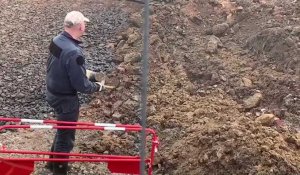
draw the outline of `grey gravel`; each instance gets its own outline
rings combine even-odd
[[[44,0],[40,1],[34,1],[26,0],[24,1],[5,1],[1,2],[0,11],[0,22],[1,26],[0,33],[0,115],[27,118],[44,118],[51,112],[51,108],[47,105],[44,94],[45,88],[45,63],[47,59],[48,51],[48,45],[53,37],[62,31],[62,25],[65,14],[69,11],[74,10],[79,10],[85,14],[91,21],[88,25],[88,29],[87,34],[84,38],[84,43],[83,47],[86,52],[87,64],[87,68],[97,71],[108,72],[115,66],[112,61],[114,54],[109,49],[105,47],[108,43],[113,42],[118,32],[127,25],[128,14],[121,11],[118,7],[106,8],[98,1],[94,0],[72,2],[71,0],[50,2]],[[80,99],[81,103],[87,103],[92,97],[80,94]]]

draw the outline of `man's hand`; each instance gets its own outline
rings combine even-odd
[[[86,75],[89,80],[93,82],[99,82],[103,80],[104,79],[106,79],[106,75],[104,73],[100,72],[95,72],[90,70],[86,70]]]
[[[89,70],[86,70],[86,75],[89,80],[95,82],[96,81],[96,77],[95,77],[97,73],[93,71]]]

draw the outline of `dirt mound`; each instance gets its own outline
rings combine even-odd
[[[298,40],[290,30],[283,29],[284,23],[276,22],[283,26],[278,28],[263,26],[265,30],[253,26],[262,24],[271,19],[276,19],[276,15],[271,13],[261,18],[256,17],[265,13],[264,8],[277,8],[278,4],[285,8],[290,8],[289,3],[274,2],[260,3],[237,1],[203,1],[199,0],[186,2],[179,1],[163,6],[158,5],[154,7],[153,24],[151,40],[151,60],[149,108],[149,125],[157,129],[160,134],[161,146],[159,155],[156,161],[157,168],[156,173],[161,174],[300,174],[299,147],[299,134],[294,129],[299,114],[298,103],[299,90],[295,62],[290,63],[289,71],[282,71],[283,65],[297,59],[294,44],[287,47],[281,47],[283,52],[288,52],[287,57],[277,54],[280,44],[285,44],[290,36],[295,44]],[[262,50],[263,54],[253,53],[254,48],[261,49],[262,41],[265,45]],[[293,127],[289,127],[282,123],[286,120],[294,123]],[[251,19],[244,18],[246,14],[251,16]],[[272,54],[277,55],[276,59],[272,60]],[[267,36],[260,39],[261,33]],[[287,15],[294,15],[290,11]]]
[[[188,174],[299,174],[299,164],[295,164],[295,162],[299,162],[299,153],[297,150],[299,147],[299,136],[296,140],[287,136],[286,138],[279,133],[269,128],[265,128],[244,118],[245,119],[230,122],[226,125],[214,121],[204,120],[202,125],[195,125],[188,129],[185,138],[179,141],[170,148],[170,155],[165,157],[162,161],[167,160],[168,163],[163,167],[172,174],[184,174],[188,172]],[[286,141],[292,139],[291,143]],[[171,170],[175,168],[175,172]]]
[[[299,69],[300,61],[299,57],[300,49],[298,44],[299,40],[300,28],[299,26],[293,27],[289,26],[284,29],[279,27],[266,29],[251,37],[247,42],[246,47],[257,54],[262,54],[262,56],[266,55],[268,59],[263,62],[269,66],[275,65],[274,69],[284,72],[288,72],[292,74],[296,74],[296,69]]]
[[[136,138],[132,135],[126,134],[121,134],[121,136],[117,133],[106,133],[102,134],[90,134],[89,137],[92,138],[99,138],[99,139],[91,141],[84,143],[80,143],[79,147],[82,152],[92,153],[90,152],[92,152],[100,154],[117,155],[138,155],[138,149],[135,144],[135,142]]]

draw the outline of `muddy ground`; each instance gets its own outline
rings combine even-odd
[[[172,1],[153,1],[151,11],[151,41],[149,93],[148,102],[148,126],[155,129],[159,135],[161,144],[155,162],[155,174],[300,174],[300,142],[299,127],[300,103],[299,75],[300,71],[299,46],[300,26],[299,1],[261,0],[246,1],[240,0],[193,0],[187,1],[176,0]],[[110,52],[105,55],[116,55],[105,63],[110,71],[107,72],[109,79],[120,80],[120,86],[115,90],[110,90],[90,96],[91,102],[81,110],[81,120],[133,124],[138,122],[139,106],[140,55],[142,40],[142,4],[125,1],[116,1],[108,7],[118,7],[119,12],[129,18],[119,31],[114,28],[108,32],[116,38],[103,37],[104,45],[92,45],[98,42],[94,37],[88,37],[86,44],[91,44],[93,48],[107,48]],[[78,139],[76,150],[108,154],[136,154],[137,137],[132,134],[78,134],[78,137],[84,137],[83,141]],[[95,18],[99,16],[91,12],[97,1],[81,1],[77,0],[74,7],[84,7],[82,11]],[[105,27],[107,23],[99,22],[88,30],[96,35],[106,34]],[[122,25],[125,19],[110,11],[108,21],[119,19],[116,26]],[[58,3],[57,10],[61,17],[67,9],[62,8],[64,3]],[[48,42],[36,43],[44,54]],[[39,6],[46,7],[56,1],[39,2]],[[1,59],[1,69],[8,71],[4,65],[9,65],[5,59]],[[37,8],[38,14],[46,16],[43,8]],[[7,46],[8,50],[19,44],[15,41]],[[76,166],[73,171],[79,173],[84,171]],[[35,33],[35,35],[43,38],[45,32]],[[3,1],[1,3],[11,7],[11,2]],[[58,28],[54,28],[49,38],[57,32]],[[1,92],[8,92],[7,86],[3,86]],[[1,49],[1,55],[8,54],[7,50]],[[93,50],[86,48],[88,53],[93,55]],[[16,78],[19,74],[11,73],[12,78]],[[0,15],[11,14],[2,10]],[[42,99],[37,105],[44,106]],[[91,61],[95,68],[98,68],[97,64]],[[20,1],[12,1],[17,5]],[[15,61],[21,59],[20,54]],[[82,174],[92,174],[90,171]],[[27,18],[34,18],[32,14]],[[95,140],[96,136],[102,139]],[[23,30],[20,35],[25,35]]]

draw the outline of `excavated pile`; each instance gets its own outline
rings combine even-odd
[[[214,1],[195,0],[193,1],[174,1],[167,3],[162,2],[156,3],[152,6],[151,54],[149,110],[148,124],[159,132],[161,143],[159,155],[156,161],[156,174],[300,174],[300,136],[298,132],[299,122],[299,59],[298,13],[299,3],[286,1]],[[115,44],[116,53],[120,56],[121,67],[125,68],[125,73],[115,74],[122,77],[124,84],[137,84],[139,75],[132,76],[132,69],[139,65],[141,42],[141,22],[142,12],[138,11],[130,16],[131,27],[121,35],[119,42]],[[135,95],[126,89],[120,87],[116,93]],[[123,110],[121,119],[127,119],[135,121],[136,116],[127,116]],[[98,101],[97,110],[105,103]],[[114,106],[121,103],[113,103],[109,106]],[[117,109],[122,110],[122,105]]]

